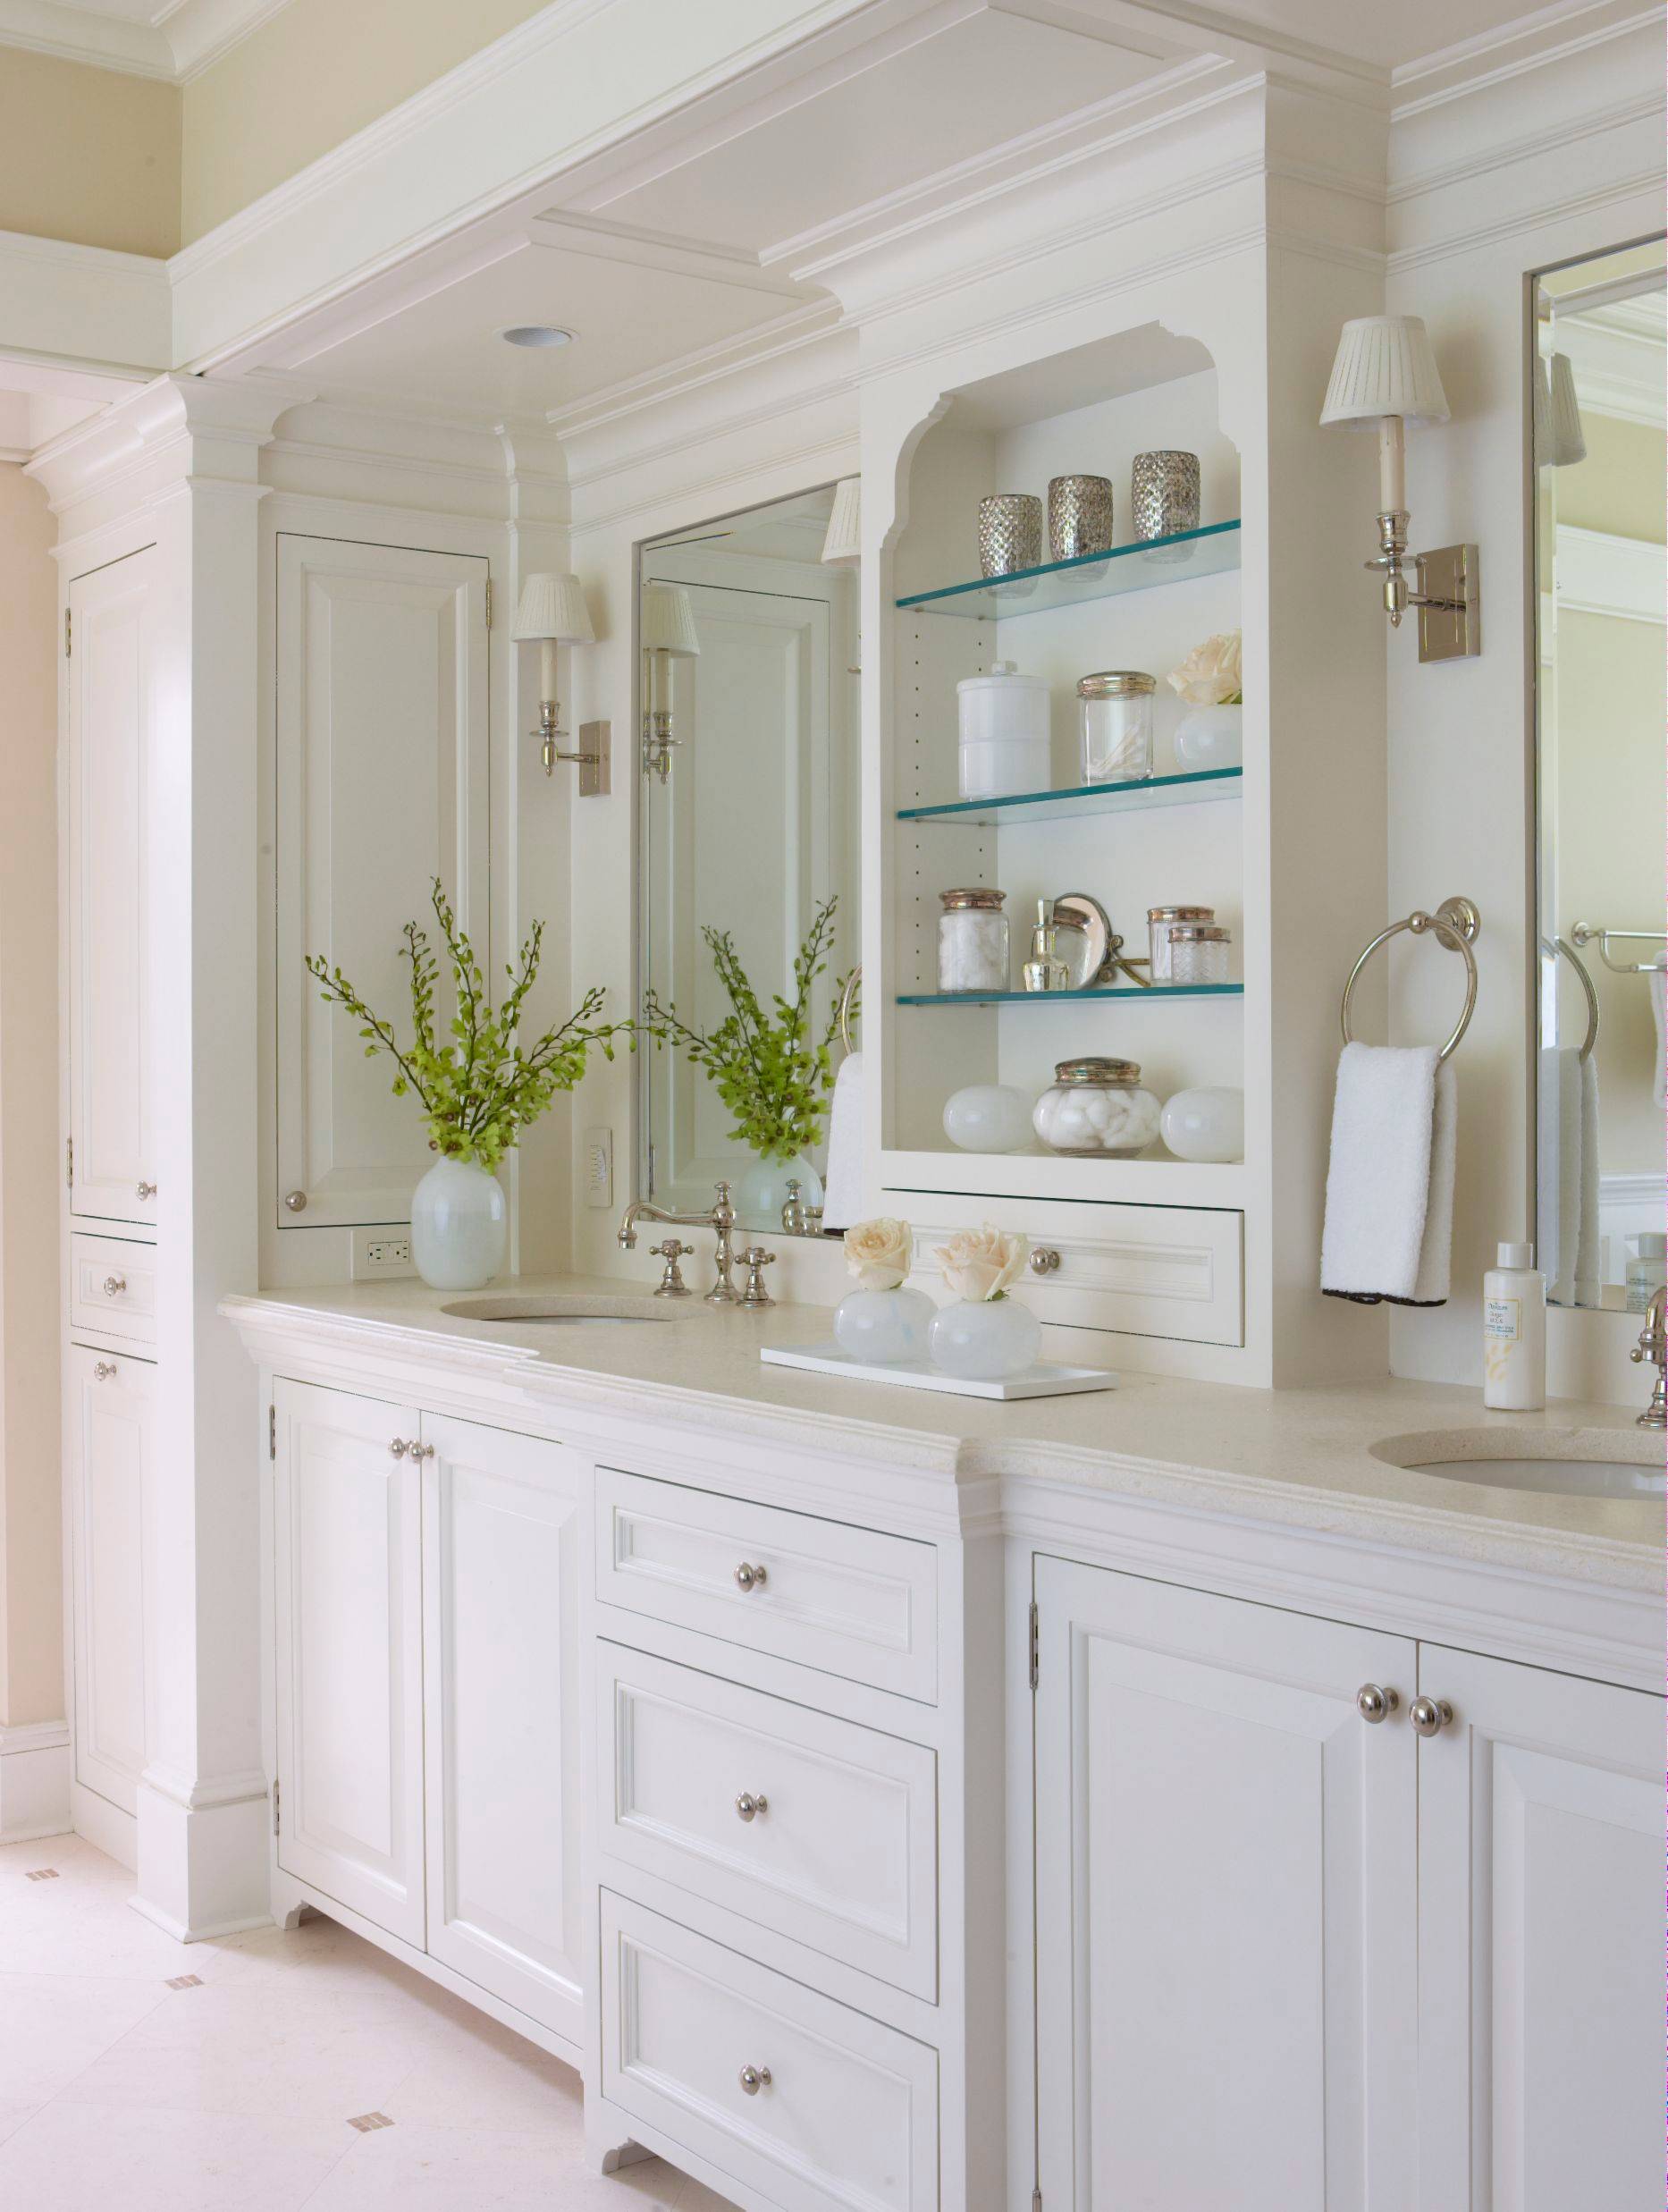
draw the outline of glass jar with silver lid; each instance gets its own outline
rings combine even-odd
[[[939,927],[939,988],[943,993],[1006,992],[1009,977],[1009,925],[1004,908],[1005,892],[983,887],[963,887],[939,893],[942,908]]]
[[[1211,924],[1181,921],[1169,926],[1169,981],[1172,985],[1219,985],[1229,982],[1228,957],[1231,934],[1227,928]]]
[[[1134,671],[1105,671],[1084,675],[1078,683],[1083,779],[1085,784],[1124,782],[1148,779],[1153,774],[1153,717],[1156,679],[1149,672]]]
[[[1141,1065],[1119,1059],[1090,1056],[1057,1063],[1055,1084],[1036,1102],[1032,1124],[1039,1138],[1051,1151],[1062,1154],[1130,1157],[1144,1150],[1158,1136],[1161,1110],[1158,1098],[1140,1085]]]
[[[1170,933],[1173,924],[1215,924],[1215,909],[1200,905],[1163,905],[1148,908],[1150,973],[1153,984],[1167,984],[1172,981]]]

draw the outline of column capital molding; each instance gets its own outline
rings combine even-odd
[[[180,477],[253,485],[257,482],[260,450],[273,439],[282,416],[314,397],[312,387],[292,380],[264,375],[234,380],[168,373],[154,379],[42,448],[26,466],[26,472],[41,484],[55,513],[94,497],[104,500],[131,484],[135,503],[143,503]]]

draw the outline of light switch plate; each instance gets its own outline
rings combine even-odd
[[[352,1279],[357,1280],[414,1276],[409,1229],[397,1224],[356,1228],[352,1232]]]
[[[589,1209],[607,1210],[613,1204],[612,1130],[604,1127],[592,1127],[585,1130],[583,1139],[585,1203]]]

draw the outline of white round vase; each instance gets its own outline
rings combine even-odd
[[[419,1275],[432,1288],[450,1290],[476,1289],[485,1286],[501,1270],[506,1247],[507,1212],[504,1191],[493,1175],[475,1162],[442,1157],[421,1179],[413,1196],[411,1224],[412,1259]]]
[[[928,1358],[929,1335],[936,1310],[931,1298],[920,1290],[901,1287],[890,1289],[855,1289],[846,1296],[834,1314],[834,1333],[840,1348],[855,1361],[868,1364],[889,1365]]]
[[[1235,1086],[1198,1086],[1175,1093],[1163,1107],[1159,1129],[1166,1147],[1179,1159],[1198,1162],[1237,1162],[1243,1159],[1243,1092]]]
[[[998,1380],[1022,1373],[1038,1363],[1041,1347],[1041,1326],[1028,1308],[1010,1296],[981,1303],[963,1301],[938,1310],[931,1328],[931,1354],[933,1364],[945,1373],[967,1380]]]
[[[752,1229],[779,1230],[788,1197],[788,1184],[791,1178],[799,1180],[801,1203],[807,1208],[820,1208],[823,1203],[823,1186],[809,1158],[786,1161],[754,1157],[733,1178],[732,1201],[742,1225]]]
[[[1178,770],[1188,774],[1243,765],[1243,706],[1238,705],[1190,706],[1175,730],[1174,750]]]
[[[1010,1085],[975,1084],[957,1090],[947,1100],[942,1117],[945,1133],[956,1147],[975,1153],[1007,1153],[1028,1144],[1032,1139],[1031,1097]]]

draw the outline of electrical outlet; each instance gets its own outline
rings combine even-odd
[[[409,1231],[392,1227],[355,1228],[352,1234],[352,1279],[408,1276],[414,1274]]]
[[[602,1127],[592,1127],[585,1130],[583,1139],[585,1203],[588,1208],[601,1210],[611,1209],[613,1203],[612,1130]]]

